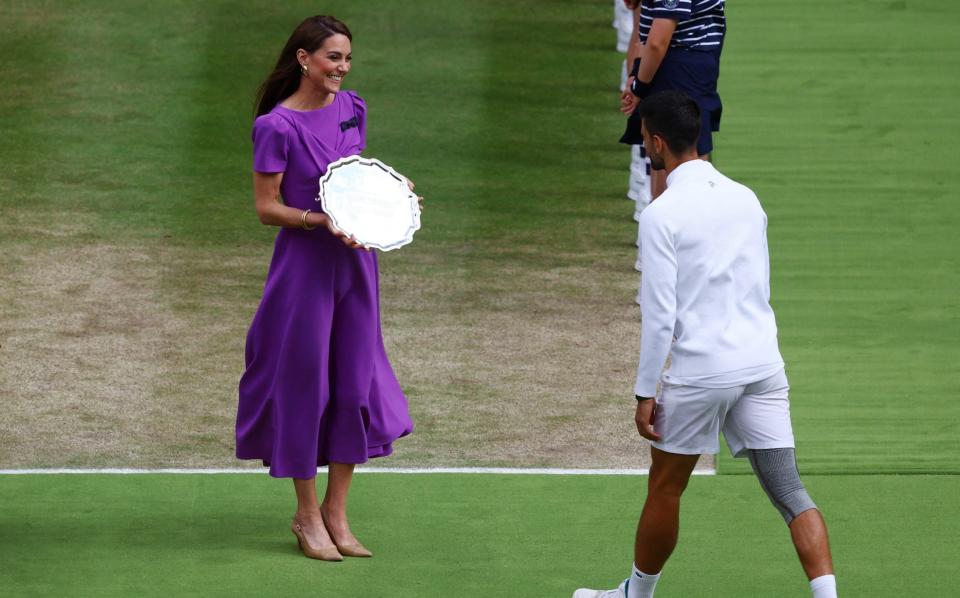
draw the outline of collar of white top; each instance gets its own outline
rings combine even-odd
[[[666,183],[668,187],[681,181],[701,176],[706,172],[711,172],[714,170],[712,164],[707,161],[699,159],[695,159],[683,163],[676,167],[667,177]]]

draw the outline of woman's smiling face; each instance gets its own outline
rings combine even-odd
[[[300,63],[308,68],[306,75],[316,87],[329,93],[336,93],[340,91],[343,79],[351,70],[352,50],[350,40],[343,34],[335,34],[325,40],[323,46],[309,55],[305,51]]]

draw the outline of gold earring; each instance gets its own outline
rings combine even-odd
[[[307,75],[308,73],[308,68],[306,64],[302,64],[301,66],[303,75]]]

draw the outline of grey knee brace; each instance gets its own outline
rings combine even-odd
[[[800,514],[816,507],[800,479],[796,464],[795,452],[794,448],[778,448],[776,449],[749,449],[748,454],[752,467],[768,497],[781,514],[788,525]]]

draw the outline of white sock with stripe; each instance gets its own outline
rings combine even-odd
[[[647,574],[641,571],[634,565],[627,589],[627,598],[653,598],[655,587],[660,577],[660,574],[652,575]]]
[[[818,577],[810,581],[810,587],[812,592],[813,598],[837,598],[835,576],[831,574]]]

